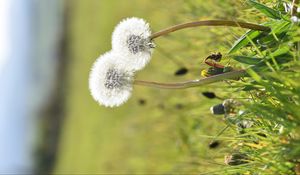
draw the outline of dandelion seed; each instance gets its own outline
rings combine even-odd
[[[114,51],[118,52],[124,56],[123,59],[125,59],[128,67],[130,67],[136,70],[140,70],[144,68],[146,64],[150,61],[153,49],[155,47],[154,43],[150,40],[151,33],[150,29],[149,24],[142,19],[133,17],[134,18],[128,18],[122,21],[116,26],[112,36],[112,47]]]
[[[133,74],[134,72],[129,69],[127,69],[125,64],[119,60],[123,57],[115,53],[111,52],[107,52],[98,58],[95,62],[90,73],[89,82],[89,88],[94,99],[102,105],[109,107],[119,106],[128,100],[131,95],[132,88]]]

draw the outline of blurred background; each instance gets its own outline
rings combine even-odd
[[[93,100],[88,91],[88,79],[90,68],[98,56],[111,49],[111,34],[115,26],[122,19],[133,16],[143,18],[150,23],[152,30],[156,31],[172,25],[193,20],[208,19],[244,19],[239,11],[243,6],[242,2],[218,0],[207,1],[201,0],[151,0],[50,0],[0,0],[0,140],[0,173],[56,173],[157,173],[182,172],[199,169],[199,162],[208,162],[207,159],[218,158],[218,153],[210,152],[207,147],[209,140],[201,140],[190,137],[199,134],[215,135],[225,126],[209,114],[209,107],[220,100],[207,100],[200,93],[206,91],[218,91],[221,85],[212,85],[202,88],[183,90],[162,90],[135,86],[132,98],[125,104],[120,107],[111,109],[100,106]],[[203,59],[213,52],[226,51],[231,45],[233,40],[246,30],[238,29],[208,28],[207,27],[176,32],[169,36],[160,38],[155,41],[158,46],[148,67],[136,75],[138,79],[165,81],[177,81],[198,78],[203,67]],[[175,71],[187,67],[188,73],[182,76],[175,76]],[[219,90],[219,95],[226,97],[225,91]],[[204,166],[200,169],[205,170],[209,166]]]

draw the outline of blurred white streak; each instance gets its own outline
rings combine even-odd
[[[0,174],[29,172],[32,166],[30,144],[28,137],[28,133],[32,126],[28,114],[29,112],[28,103],[26,99],[26,95],[29,89],[29,83],[28,79],[29,73],[29,59],[31,56],[30,46],[32,43],[30,32],[30,8],[29,10],[30,3],[26,2],[21,2],[17,0],[4,1],[6,3],[10,2],[10,8],[5,9],[6,11],[6,16],[4,16],[6,23],[4,27],[10,31],[6,36],[7,42],[10,43],[6,45],[6,57],[2,58],[2,64],[6,63],[2,68],[0,76],[0,142]],[[10,49],[11,53],[7,53]]]
[[[0,0],[0,92],[0,174],[17,174],[32,173],[34,166],[34,147],[36,142],[37,132],[37,121],[42,109],[49,101],[55,82],[57,62],[58,54],[57,56],[58,42],[60,37],[60,33],[62,13],[61,0]]]
[[[9,37],[10,35],[9,30],[10,32],[9,25],[9,12],[11,9],[11,2],[13,1],[5,0],[0,0],[0,73],[1,75],[1,71],[8,57],[11,50],[11,45]]]

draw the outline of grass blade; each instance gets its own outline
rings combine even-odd
[[[233,59],[241,63],[251,65],[255,65],[262,61],[262,59],[254,57],[242,56],[233,56]]]
[[[280,13],[279,12],[264,5],[253,0],[249,0],[249,2],[248,0],[249,4],[258,10],[262,13],[271,18],[276,19],[281,19]]]
[[[229,51],[228,54],[231,54],[235,52],[241,48],[245,46],[249,43],[249,40],[247,39],[253,39],[257,37],[261,34],[261,32],[252,30],[247,31],[242,37],[241,37],[237,40]]]

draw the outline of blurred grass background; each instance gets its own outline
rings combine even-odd
[[[237,19],[240,15],[244,21],[245,19],[238,9],[244,6],[242,1],[234,1],[214,0],[210,1],[198,0],[167,0],[163,1],[133,0],[120,1],[104,0],[70,0],[65,2],[66,8],[67,57],[66,80],[64,90],[66,97],[65,117],[59,144],[59,150],[54,172],[55,174],[68,173],[150,173],[187,172],[208,170],[211,165],[216,166],[217,162],[209,162],[213,159],[223,162],[224,150],[208,150],[209,139],[201,139],[194,137],[200,134],[215,135],[225,126],[219,119],[209,115],[209,107],[213,104],[221,102],[219,99],[209,100],[201,96],[202,91],[214,91],[220,96],[226,97],[230,96],[231,89],[225,92],[222,88],[222,83],[201,88],[182,90],[164,90],[141,87],[135,87],[132,98],[123,106],[111,109],[100,106],[90,96],[88,88],[88,78],[90,69],[93,63],[98,56],[111,49],[111,34],[116,24],[124,18],[134,16],[142,18],[149,22],[154,31],[183,22],[202,19]],[[204,66],[203,59],[213,52],[225,51],[230,47],[234,39],[246,30],[239,29],[211,28],[206,27],[176,32],[169,36],[157,39],[156,43],[158,47],[155,52],[152,61],[147,68],[137,74],[138,79],[169,81],[177,81],[195,78],[199,78],[201,70]],[[189,73],[182,77],[175,77],[173,72],[182,67],[188,67]]]

